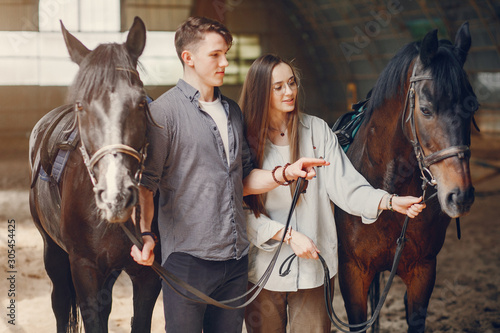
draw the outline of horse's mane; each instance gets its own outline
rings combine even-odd
[[[82,60],[78,73],[69,91],[68,98],[68,102],[72,103],[78,100],[84,100],[88,102],[91,98],[96,98],[104,91],[111,90],[116,86],[118,79],[126,78],[130,83],[134,80],[138,79],[134,73],[129,70],[135,70],[136,66],[132,60],[124,45],[113,43],[100,45]]]
[[[433,77],[434,89],[434,95],[436,100],[447,99],[452,103],[456,103],[458,99],[466,94],[475,96],[468,80],[466,72],[463,70],[462,65],[454,52],[452,43],[446,40],[440,40],[437,53],[429,65]],[[370,116],[374,109],[378,108],[387,100],[394,98],[402,99],[407,85],[409,68],[415,58],[419,55],[420,49],[420,42],[412,42],[401,48],[389,62],[377,80],[372,90],[369,94],[369,101],[367,105],[367,115]]]
[[[371,92],[370,100],[367,105],[367,113],[369,116],[374,109],[382,105],[385,101],[397,96],[399,97],[403,95],[405,90],[405,83],[407,79],[407,73],[410,65],[419,52],[419,42],[412,42],[401,48],[389,62],[378,78]]]

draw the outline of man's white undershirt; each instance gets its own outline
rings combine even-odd
[[[199,101],[200,106],[202,110],[209,114],[215,122],[221,135],[226,155],[227,161],[229,166],[230,164],[229,152],[228,143],[228,137],[227,116],[220,99],[218,99],[212,102]]]

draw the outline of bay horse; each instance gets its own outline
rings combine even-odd
[[[478,103],[463,67],[471,44],[471,37],[467,21],[458,30],[454,44],[446,40],[437,40],[437,30],[428,33],[421,42],[413,42],[403,47],[390,61],[377,80],[366,107],[366,118],[359,129],[347,153],[355,168],[374,186],[401,195],[422,196],[422,187],[430,184],[428,194],[437,190],[437,199],[431,199],[422,213],[408,224],[406,235],[407,241],[396,273],[406,285],[405,303],[408,332],[424,332],[427,309],[436,278],[436,258],[443,245],[446,231],[451,219],[468,213],[474,200],[474,189],[472,185],[469,166],[471,125]],[[359,218],[349,215],[336,206],[335,214],[339,243],[339,282],[350,324],[363,323],[367,318],[367,303],[369,287],[378,273],[391,269],[396,247],[396,240],[400,234],[403,222],[401,214],[385,210],[374,224],[364,225]]]
[[[132,322],[132,332],[150,332],[152,312],[161,287],[160,279],[150,268],[135,263],[130,255],[131,243],[119,225],[124,223],[133,230],[131,214],[138,201],[138,180],[145,157],[147,121],[151,121],[144,88],[137,71],[138,58],[144,50],[146,39],[146,29],[142,20],[136,16],[124,44],[101,44],[91,51],[61,25],[62,32],[71,60],[79,65],[79,70],[69,91],[68,103],[49,112],[35,125],[30,138],[30,161],[31,173],[30,208],[33,219],[44,241],[44,262],[46,271],[53,284],[51,299],[57,325],[57,332],[77,332],[80,327],[80,314],[86,332],[107,332],[112,302],[112,287],[121,271],[125,270],[132,280],[134,316]],[[57,169],[57,157],[60,152],[64,153],[66,164],[64,170]],[[76,133],[76,137],[70,138],[69,132]],[[54,173],[61,175],[57,182]]]

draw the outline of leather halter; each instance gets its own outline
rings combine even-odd
[[[84,144],[83,138],[80,138],[80,144],[79,149],[82,155],[84,163],[86,167],[94,187],[97,186],[97,179],[94,172],[95,165],[106,155],[111,154],[115,156],[119,153],[131,156],[139,162],[139,166],[134,176],[137,185],[139,185],[141,180],[147,153],[147,143],[138,151],[132,147],[120,143],[107,145],[98,149],[93,156],[90,156]],[[82,134],[80,116],[80,109],[76,106],[75,126],[77,126],[80,133]],[[118,67],[116,67],[116,71],[127,71],[139,77],[137,70]],[[153,119],[147,110],[147,115],[149,119]]]
[[[134,157],[139,163],[139,167],[135,174],[135,179],[138,186],[142,177],[142,173],[144,169],[144,164],[146,157],[146,148],[147,144],[141,148],[140,152],[129,146],[122,144],[115,144],[107,145],[103,147],[96,151],[92,157],[89,155],[84,144],[83,139],[80,140],[81,143],[79,149],[81,153],[86,167],[89,174],[94,187],[97,185],[97,180],[95,174],[93,170],[96,164],[105,156],[109,154],[115,155],[118,153],[122,153]]]
[[[426,156],[419,141],[416,131],[415,120],[415,82],[426,80],[433,80],[432,76],[427,75],[416,76],[416,62],[413,67],[412,74],[410,78],[410,86],[408,90],[403,111],[402,120],[402,128],[405,135],[412,144],[424,182],[424,186],[429,185],[436,186],[437,182],[429,169],[430,165],[434,164],[448,158],[456,156],[460,159],[464,159],[465,157],[470,155],[470,149],[468,145],[452,146],[432,153]],[[410,121],[411,137],[410,139],[405,130],[405,123]],[[407,118],[405,121],[405,115],[408,109],[409,113]]]

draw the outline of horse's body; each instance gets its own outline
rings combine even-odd
[[[72,60],[81,66],[70,92],[69,104],[53,110],[43,117],[34,128],[30,140],[30,164],[32,171],[30,198],[30,207],[33,219],[44,240],[44,259],[46,271],[53,283],[52,306],[57,322],[57,332],[78,331],[77,307],[80,309],[86,332],[107,332],[108,319],[111,309],[113,284],[122,270],[127,272],[133,283],[134,303],[133,332],[150,332],[153,308],[161,286],[159,279],[151,269],[135,264],[130,255],[131,244],[118,223],[124,223],[132,229],[131,213],[138,199],[137,181],[134,177],[137,170],[141,167],[139,150],[145,146],[147,113],[144,89],[136,70],[137,60],[144,48],[146,31],[142,21],[136,17],[125,44],[103,44],[91,52],[62,26],[63,34]],[[59,182],[42,180],[39,174],[41,167],[49,174],[54,161],[50,158],[54,137],[72,125],[78,129],[79,140],[82,150],[72,150]],[[85,166],[82,156],[87,154],[93,157],[89,169]]]
[[[382,188],[393,194],[422,196],[422,175],[411,140],[420,144],[424,156],[455,146],[466,147],[461,152],[444,156],[430,165],[424,172],[427,178],[433,174],[437,184],[438,200],[432,199],[427,204],[427,208],[416,218],[410,221],[406,234],[407,241],[397,271],[407,288],[405,299],[407,320],[410,332],[424,332],[428,304],[434,286],[436,274],[436,257],[442,247],[451,217],[458,217],[468,212],[474,199],[474,190],[471,183],[468,154],[470,139],[471,118],[478,105],[463,68],[470,45],[470,36],[468,25],[464,24],[458,33],[454,44],[444,41],[438,41],[436,32],[429,33],[421,43],[412,43],[403,48],[389,63],[377,82],[367,106],[367,118],[359,130],[347,154],[355,167],[375,188]],[[391,269],[396,247],[396,240],[400,234],[404,218],[399,214],[388,211],[382,213],[375,223],[364,226],[360,219],[337,209],[335,213],[339,242],[339,281],[350,325],[361,323],[367,319],[367,296],[370,285],[376,274]],[[408,111],[412,102],[408,94],[409,88],[415,88],[415,112]],[[409,78],[413,74],[418,77],[411,86]],[[435,191],[429,188],[427,197]],[[413,120],[415,130],[410,129]]]

